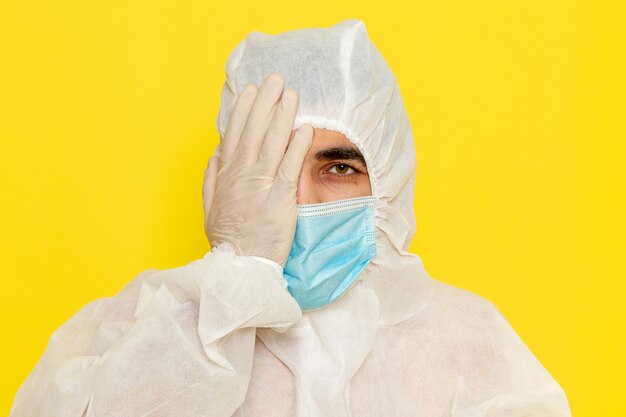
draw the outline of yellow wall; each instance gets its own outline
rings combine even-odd
[[[217,142],[215,123],[227,55],[249,30],[273,33],[304,27],[328,26],[347,18],[363,18],[372,39],[398,77],[413,126],[419,160],[415,204],[419,228],[412,250],[421,255],[431,276],[476,292],[493,301],[566,392],[575,416],[626,416],[624,381],[625,255],[626,45],[624,1],[384,1],[248,2],[109,0],[51,2],[14,0],[0,5],[0,185],[1,275],[0,414],[7,415],[15,392],[45,348],[50,333],[90,300],[115,294],[129,280],[145,269],[176,267],[203,255],[208,249],[202,226],[201,182],[205,165]]]

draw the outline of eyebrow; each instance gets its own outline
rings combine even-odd
[[[361,152],[357,149],[351,147],[345,146],[336,146],[319,151],[315,154],[315,158],[320,161],[325,161],[341,159],[342,160],[352,160],[360,162],[362,165],[366,166],[365,160]]]

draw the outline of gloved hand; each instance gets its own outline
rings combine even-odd
[[[217,155],[211,156],[206,170],[203,191],[205,222],[205,233],[213,248],[224,242],[232,244],[239,255],[258,256],[277,262],[284,267],[290,252],[294,237],[296,221],[296,190],[304,159],[311,145],[314,130],[310,124],[302,124],[289,144],[298,105],[298,93],[290,88],[283,92],[284,80],[280,74],[272,73],[264,81],[259,91],[253,84],[248,84],[240,94],[232,112]]]

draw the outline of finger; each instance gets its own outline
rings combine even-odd
[[[230,116],[226,130],[225,135],[220,144],[220,168],[229,161],[236,148],[239,141],[246,122],[254,103],[258,93],[257,87],[253,84],[247,84],[238,97],[235,105]]]
[[[284,81],[281,75],[276,72],[272,72],[264,81],[258,93],[249,115],[247,119],[235,151],[238,156],[238,162],[245,165],[249,165],[257,161],[261,145],[266,133],[274,112],[278,104],[284,85]]]
[[[271,122],[268,130],[262,145],[259,157],[259,161],[264,161],[264,165],[268,168],[268,173],[272,178],[276,175],[279,165],[285,154],[298,108],[298,95],[296,91],[290,88],[284,91]]]
[[[313,135],[313,127],[309,124],[303,124],[297,131],[286,152],[283,158],[276,177],[275,188],[280,193],[295,193],[297,188],[300,174],[306,155],[312,143]]]
[[[215,193],[217,176],[220,163],[220,158],[216,156],[212,156],[209,160],[207,167],[205,170],[202,193],[203,201],[205,231],[208,238],[208,226],[207,221],[213,202]]]

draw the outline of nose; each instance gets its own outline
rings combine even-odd
[[[315,172],[310,167],[307,169],[305,164],[300,174],[297,186],[296,195],[296,201],[298,205],[311,204],[317,204],[325,201],[323,195],[317,182],[316,183]]]

